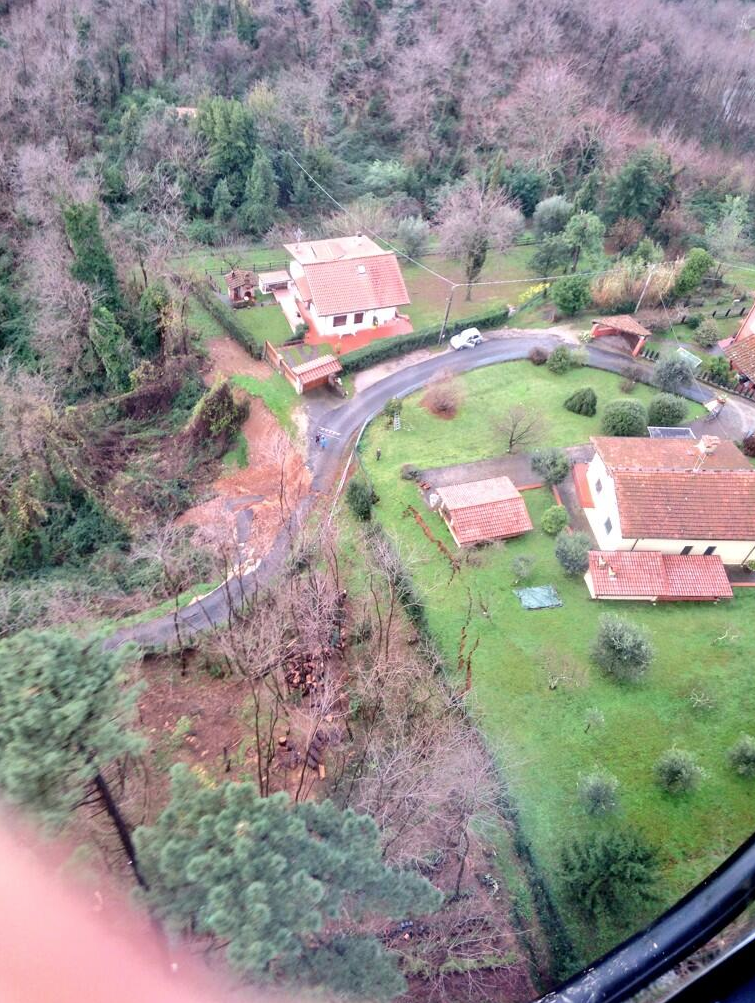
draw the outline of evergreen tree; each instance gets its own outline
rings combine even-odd
[[[239,216],[240,222],[244,229],[257,237],[264,235],[272,226],[278,201],[279,191],[270,159],[264,150],[258,147],[255,153],[254,165],[246,181],[243,201],[240,208]]]
[[[88,331],[89,338],[95,352],[105,371],[109,388],[117,392],[123,392],[129,388],[129,375],[135,363],[133,352],[124,330],[116,320],[112,312],[103,306],[93,309]]]
[[[225,224],[229,222],[233,215],[233,208],[231,196],[228,183],[225,178],[221,178],[218,182],[214,190],[212,200],[212,205],[215,222],[219,224]]]
[[[585,914],[594,918],[604,912],[617,919],[628,915],[629,910],[653,901],[659,869],[658,855],[640,834],[632,830],[613,829],[589,834],[566,846],[562,852],[562,868],[563,880],[570,898]]]
[[[646,227],[655,221],[670,200],[675,188],[673,172],[669,156],[654,149],[646,149],[638,152],[626,162],[609,186],[605,217],[609,223],[621,218],[635,218],[641,220]]]
[[[10,802],[30,808],[49,824],[62,825],[68,813],[87,798],[97,798],[111,817],[138,880],[143,881],[136,860],[128,826],[119,810],[106,776],[109,767],[121,758],[141,751],[143,741],[129,727],[133,718],[138,691],[136,687],[123,688],[123,667],[135,652],[131,646],[106,652],[101,637],[78,638],[60,631],[24,631],[0,642],[0,787]]]
[[[565,246],[571,255],[571,269],[575,272],[582,254],[594,257],[600,255],[603,249],[603,241],[605,233],[605,226],[596,214],[589,212],[578,212],[569,219],[561,235]]]
[[[166,314],[170,306],[170,296],[164,282],[158,281],[148,285],[140,297],[138,309],[137,328],[137,337],[142,354],[150,356],[156,354],[160,346],[162,333],[165,324]]]
[[[209,146],[210,190],[221,179],[226,179],[233,205],[240,201],[244,190],[244,180],[253,164],[256,141],[256,129],[253,111],[238,100],[215,97],[200,104],[196,121],[197,128]]]
[[[339,810],[330,802],[295,804],[283,793],[261,798],[252,783],[203,784],[181,763],[172,770],[171,801],[152,827],[137,829],[134,839],[150,889],[146,897],[154,912],[175,928],[213,936],[226,943],[229,963],[241,973],[260,979],[302,980],[354,994],[387,999],[401,991],[403,982],[392,959],[375,938],[350,932],[361,917],[375,911],[396,918],[435,910],[440,897],[428,882],[415,873],[393,871],[382,862],[376,824],[367,816]],[[347,903],[350,921],[348,934],[333,929]],[[375,969],[363,967],[377,962]]]
[[[66,236],[75,259],[70,271],[74,278],[87,284],[100,294],[102,304],[112,311],[118,311],[122,305],[114,263],[107,249],[101,231],[98,206],[93,203],[75,203],[64,207],[62,212]]]

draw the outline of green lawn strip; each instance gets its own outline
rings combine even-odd
[[[272,306],[241,308],[233,311],[234,320],[261,345],[267,340],[274,345],[279,345],[294,336],[280,306]]]
[[[423,508],[416,485],[398,477],[402,463],[426,466],[473,460],[497,454],[495,412],[527,395],[558,420],[547,440],[556,445],[586,441],[597,421],[571,415],[559,406],[568,389],[589,382],[605,400],[616,395],[616,376],[583,370],[562,378],[547,377],[528,364],[513,363],[467,374],[467,401],[451,423],[430,416],[412,398],[404,404],[403,431],[395,433],[380,419],[367,429],[362,456],[380,499],[376,512],[386,529],[401,541],[402,551],[426,600],[430,627],[453,666],[470,592],[474,615],[470,638],[481,637],[473,668],[473,693],[479,719],[511,782],[523,829],[541,866],[551,877],[557,899],[561,894],[557,876],[560,849],[566,838],[600,824],[589,820],[575,802],[579,775],[600,766],[615,772],[621,784],[621,820],[639,825],[660,848],[665,866],[662,896],[657,908],[629,917],[623,927],[582,923],[562,897],[559,905],[585,963],[670,903],[718,864],[751,831],[754,790],[729,771],[725,752],[742,731],[752,730],[755,695],[749,675],[755,644],[747,625],[755,612],[755,594],[742,589],[733,601],[716,605],[601,604],[591,601],[582,579],[567,580],[553,556],[553,540],[539,531],[478,551],[451,582],[449,564],[404,511],[408,504],[419,507],[435,535],[452,548],[451,538],[439,517]],[[602,678],[589,663],[589,649],[602,611],[625,615],[650,629],[658,656],[645,682],[635,688],[620,687]],[[697,794],[677,801],[661,793],[652,780],[652,765],[659,754],[674,743],[696,753],[708,773]],[[555,584],[565,604],[560,610],[524,611],[512,593],[511,559],[524,552],[536,558],[531,584]],[[536,528],[552,499],[548,491],[527,491],[525,500]],[[708,691],[717,705],[707,713],[693,710],[689,695],[693,689]],[[595,706],[605,715],[605,727],[585,732],[586,711]],[[548,674],[567,673],[577,681],[549,689]],[[481,615],[480,599],[490,610],[490,619]],[[383,450],[380,462],[374,459],[377,445]],[[727,633],[736,640],[715,641]]]
[[[275,416],[283,428],[293,435],[297,432],[291,416],[294,407],[299,403],[299,398],[291,385],[281,375],[274,374],[266,380],[260,380],[254,377],[237,375],[232,378],[232,382],[253,396],[260,398]]]
[[[235,438],[231,447],[224,455],[222,459],[224,466],[236,469],[243,469],[247,468],[249,464],[248,445],[246,438],[240,431]]]
[[[207,270],[216,275],[230,271],[233,266],[241,268],[254,268],[264,271],[272,264],[274,270],[287,266],[289,256],[282,246],[273,248],[250,245],[240,245],[227,248],[198,247],[184,254],[175,256],[168,261],[169,267],[182,273]]]
[[[215,318],[214,319],[192,295],[187,302],[187,310],[186,319],[189,329],[197,338],[201,346],[213,338],[226,337],[225,331]]]

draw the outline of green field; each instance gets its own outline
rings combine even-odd
[[[300,399],[288,381],[279,375],[272,375],[269,379],[261,380],[254,377],[237,375],[231,380],[234,384],[247,391],[250,395],[260,398],[275,416],[283,428],[291,434],[296,432],[291,416],[292,409],[299,403]]]
[[[374,514],[401,543],[402,553],[426,599],[429,622],[450,664],[455,666],[469,595],[474,606],[469,640],[481,639],[473,664],[473,707],[510,781],[524,830],[550,880],[582,961],[587,962],[670,903],[718,864],[752,829],[755,818],[755,785],[739,779],[727,767],[726,752],[741,732],[755,729],[755,693],[750,676],[755,647],[751,626],[755,612],[755,592],[741,589],[733,601],[716,605],[669,604],[653,607],[638,603],[612,606],[591,601],[582,578],[567,579],[553,556],[553,540],[538,529],[541,515],[553,500],[546,490],[527,491],[524,496],[536,530],[522,538],[475,551],[452,581],[449,564],[404,511],[409,503],[420,509],[435,535],[453,549],[451,537],[440,518],[423,506],[416,484],[399,478],[400,465],[435,466],[500,454],[495,428],[496,414],[519,400],[538,402],[549,421],[548,443],[559,445],[584,442],[598,430],[598,420],[569,414],[560,404],[572,388],[590,383],[603,401],[618,396],[618,377],[588,369],[557,378],[526,363],[508,363],[464,375],[466,400],[454,421],[439,420],[418,405],[418,395],[405,401],[400,433],[388,429],[380,419],[369,427],[363,445],[364,462],[380,499]],[[604,823],[589,819],[576,801],[578,777],[600,765],[620,779],[620,820],[635,823],[658,845],[665,865],[659,905],[628,918],[624,927],[583,925],[563,898],[557,876],[560,849],[565,839]],[[644,682],[624,688],[605,679],[590,665],[589,650],[600,614],[608,608],[648,627],[658,655]],[[678,799],[662,794],[653,781],[652,765],[660,753],[674,744],[696,753],[707,774],[697,793]],[[560,609],[524,612],[512,592],[511,560],[519,554],[530,554],[536,562],[529,584],[555,584],[565,604]],[[707,712],[693,709],[691,691],[706,694],[714,704]],[[586,730],[588,712],[597,707],[606,724]],[[555,689],[549,688],[549,675],[562,677]],[[638,400],[652,392],[638,387]],[[380,462],[374,459],[377,445],[383,450]]]

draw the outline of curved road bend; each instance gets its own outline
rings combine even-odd
[[[375,416],[392,397],[406,395],[424,386],[430,378],[440,372],[460,373],[502,362],[524,359],[533,347],[551,349],[562,341],[557,336],[524,331],[517,336],[507,329],[505,338],[492,338],[473,350],[457,352],[449,350],[395,372],[373,384],[354,398],[337,405],[319,415],[319,424],[337,434],[329,436],[327,450],[316,449],[310,442],[308,463],[313,475],[311,493],[300,502],[287,524],[281,529],[272,547],[255,569],[235,578],[178,612],[179,630],[183,639],[226,620],[230,605],[238,605],[244,595],[270,579],[280,570],[289,547],[291,528],[301,523],[313,506],[318,495],[329,492],[342,470],[354,437],[365,422]],[[171,644],[176,635],[173,613],[149,621],[120,629],[107,639],[105,647],[114,648],[130,640],[151,649]],[[621,374],[629,367],[650,369],[651,365],[590,344],[587,349],[589,366]],[[712,392],[695,384],[684,392],[689,399],[700,402],[709,398]],[[750,406],[755,424],[755,408]]]

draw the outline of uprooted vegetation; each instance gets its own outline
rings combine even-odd
[[[410,583],[409,558],[385,535],[368,531],[356,541],[358,556],[327,533],[298,535],[282,578],[267,589],[248,589],[243,607],[177,653],[150,658],[132,672],[147,684],[139,702],[139,729],[149,743],[141,756],[115,764],[117,807],[129,827],[146,824],[148,835],[137,837],[136,846],[155,846],[160,816],[168,800],[170,767],[181,762],[203,783],[230,784],[228,795],[243,781],[250,779],[262,800],[286,792],[293,810],[330,799],[338,813],[350,810],[374,823],[382,860],[394,874],[422,876],[441,892],[434,907],[419,913],[387,904],[365,924],[349,911],[334,916],[318,939],[318,949],[335,937],[373,938],[405,978],[412,998],[484,1000],[495,989],[514,1001],[532,998],[531,961],[544,965],[544,955],[526,906],[526,881],[518,872],[504,815],[506,796],[488,753],[466,715],[464,695],[447,686]],[[105,814],[92,815],[89,802],[75,811],[72,823],[79,839],[99,847],[103,862],[125,875],[122,843]],[[194,797],[183,786],[179,803],[174,778],[171,808],[177,826],[194,811]],[[390,996],[401,990],[400,978],[375,989]],[[227,939],[204,927],[202,941],[219,944]],[[304,966],[312,975],[314,941],[308,942]],[[286,978],[273,958],[264,977]],[[326,985],[336,976],[320,971],[313,984]],[[276,895],[293,895],[284,878]],[[170,916],[170,897],[159,899]]]

